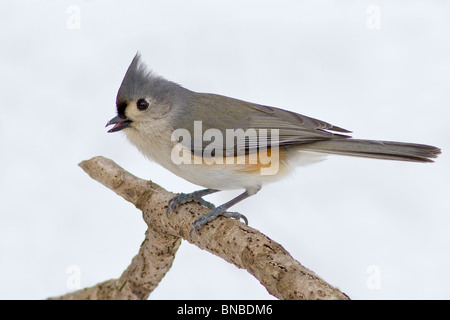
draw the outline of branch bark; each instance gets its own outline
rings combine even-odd
[[[123,169],[111,160],[103,157],[96,157],[89,160],[83,161],[79,165],[88,175],[132,203],[143,212],[143,218],[148,227],[145,238],[138,253],[133,259],[130,265],[118,279],[109,280],[91,287],[51,299],[147,299],[170,268],[182,238],[193,244],[218,256],[240,268],[244,268],[259,280],[269,293],[280,299],[349,299],[349,297],[323,280],[310,270],[301,265],[280,245],[258,231],[238,221],[220,217],[209,223],[190,236],[189,232],[196,218],[208,212],[207,209],[195,203],[189,203],[178,208],[176,213],[171,213],[166,217],[167,202],[176,195],[169,192],[152,182],[138,178]]]

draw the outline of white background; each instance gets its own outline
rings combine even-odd
[[[126,140],[123,133],[107,134],[104,124],[115,115],[115,97],[124,74],[135,53],[140,50],[144,59],[157,73],[194,91],[217,93],[254,102],[283,108],[324,120],[353,131],[355,137],[434,144],[444,150],[435,164],[404,163],[333,156],[324,162],[298,170],[291,178],[263,187],[260,193],[234,207],[248,217],[250,224],[281,244],[300,262],[355,299],[448,299],[450,275],[450,166],[448,153],[450,130],[448,126],[450,105],[450,3],[445,1],[206,1],[78,1],[22,1],[2,0],[0,8],[0,299],[41,299],[70,292],[71,266],[78,270],[81,288],[120,276],[138,250],[146,228],[137,209],[86,175],[77,165],[80,161],[99,155],[109,157],[134,174],[153,181],[174,192],[189,192],[199,189],[145,159]],[[183,241],[172,268],[149,299],[273,299],[255,278],[214,256]],[[221,205],[240,191],[210,195],[209,200]],[[376,270],[378,282],[374,289],[372,270]],[[372,5],[379,9],[380,16],[373,17]]]

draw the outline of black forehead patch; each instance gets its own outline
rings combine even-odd
[[[120,117],[125,118],[125,110],[128,104],[126,102],[122,101],[123,102],[117,102],[117,112]]]

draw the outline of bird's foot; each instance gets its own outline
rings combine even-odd
[[[185,204],[189,202],[196,202],[212,210],[216,209],[215,205],[203,199],[202,197],[208,194],[213,193],[211,189],[204,189],[206,190],[201,190],[186,194],[182,193],[174,197],[169,201],[167,210],[166,211],[166,215],[167,215],[172,211],[173,211],[179,206]]]
[[[192,231],[196,231],[209,222],[210,222],[219,216],[223,216],[228,218],[232,218],[238,220],[242,219],[245,223],[247,226],[248,224],[248,219],[243,215],[237,212],[231,212],[225,211],[227,207],[223,206],[219,206],[214,209],[209,213],[201,216],[194,221],[194,225],[190,231],[190,235],[192,238]]]

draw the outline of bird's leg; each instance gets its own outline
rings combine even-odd
[[[177,207],[183,204],[194,201],[212,210],[215,210],[215,205],[205,200],[201,197],[220,191],[215,189],[205,189],[201,190],[186,194],[182,193],[174,197],[169,201],[168,206],[166,213],[167,214],[172,211]]]
[[[213,220],[219,216],[225,216],[223,217],[233,218],[237,220],[242,219],[248,226],[248,221],[245,216],[237,212],[227,212],[226,210],[232,206],[245,199],[255,194],[259,189],[252,192],[248,190],[226,203],[215,208],[209,213],[199,217],[195,221],[193,227],[190,231],[190,235],[192,236],[192,232],[197,230],[209,222]]]

